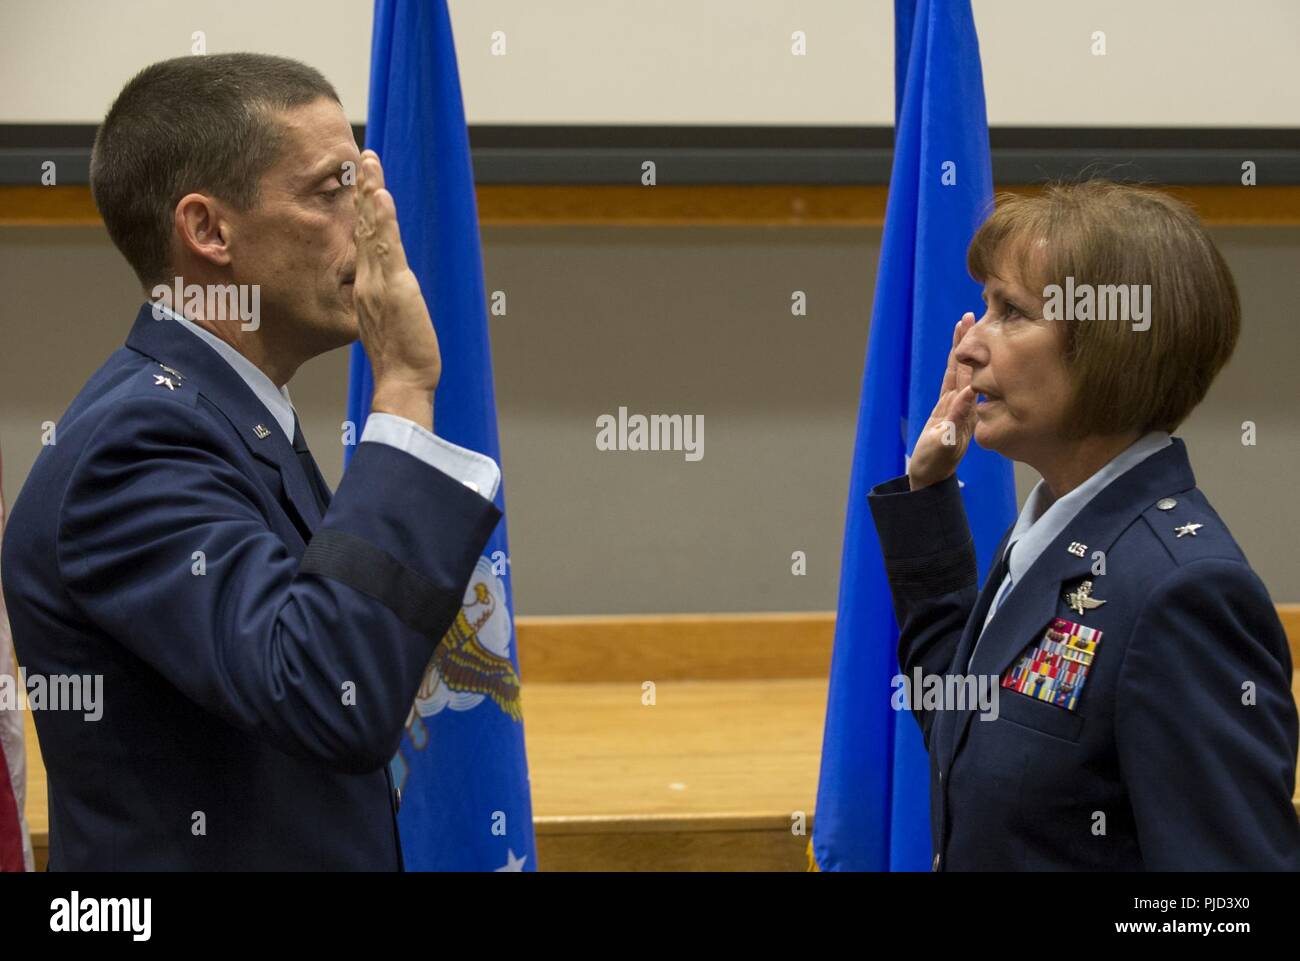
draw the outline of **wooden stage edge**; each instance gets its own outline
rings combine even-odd
[[[650,187],[626,185],[488,185],[476,187],[481,225],[488,227],[556,226],[741,226],[878,227],[883,224],[888,193],[885,185],[662,185]],[[1194,205],[1205,223],[1212,226],[1300,226],[1300,185],[1255,186],[1219,185],[1173,186],[1153,185]],[[0,226],[96,226],[102,224],[87,186],[4,185],[0,187]],[[1040,188],[1033,185],[998,185],[996,190],[1031,194]]]
[[[589,683],[679,680],[742,680],[825,678],[829,672],[836,614],[827,612],[573,616],[521,616],[516,619],[521,676],[526,683]],[[1300,603],[1276,605],[1290,643],[1293,668],[1300,668]]]

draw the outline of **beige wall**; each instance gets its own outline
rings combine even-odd
[[[833,609],[857,401],[880,236],[876,229],[497,229],[484,232],[487,287],[507,292],[508,315],[491,320],[517,607],[524,614]],[[1300,300],[1300,229],[1215,230],[1241,288],[1247,322],[1238,354],[1184,430],[1199,479],[1278,601],[1299,601],[1297,476],[1300,472],[1300,330],[1294,308]],[[4,488],[12,500],[39,448],[40,423],[57,419],[83,381],[123,339],[138,303],[131,274],[98,228],[0,228],[0,435]],[[679,453],[602,453],[595,448],[595,418],[622,405],[639,412],[705,414],[705,457],[691,464]],[[332,485],[342,472],[338,428],[344,411],[346,350],[309,363],[290,386],[310,441]],[[790,316],[790,293],[807,291],[808,317]],[[1242,447],[1240,426],[1245,419],[1258,424],[1258,446]],[[808,576],[791,576],[790,553],[807,551]]]
[[[551,0],[450,0],[467,111],[471,123],[646,124],[893,124],[893,3],[889,0]],[[1001,125],[1294,126],[1300,114],[1294,50],[1300,31],[1300,4],[1290,0],[975,0],[990,122]],[[336,84],[352,121],[366,119],[372,0],[8,0],[0,27],[0,122],[98,122],[121,85],[145,63],[191,53],[193,32],[203,31],[208,53],[249,49],[295,57],[316,65]],[[807,36],[807,55],[791,56],[791,34],[798,29]],[[490,45],[495,31],[506,34],[506,56],[493,56]],[[1106,56],[1091,54],[1095,30],[1106,34]]]

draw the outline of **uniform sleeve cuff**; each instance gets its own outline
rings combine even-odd
[[[410,420],[396,415],[378,412],[369,414],[360,442],[376,442],[398,448],[458,481],[490,501],[494,500],[500,483],[500,470],[495,461],[485,455],[459,446],[443,439]]]
[[[885,559],[917,558],[967,548],[971,545],[971,533],[956,474],[943,481],[916,491],[910,490],[908,479],[905,475],[875,486],[869,493],[868,498]]]

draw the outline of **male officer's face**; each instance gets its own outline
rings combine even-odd
[[[354,191],[360,155],[349,124],[339,104],[325,97],[311,103],[275,114],[283,129],[280,158],[262,177],[257,205],[245,212],[231,212],[236,241],[232,248],[232,266],[237,284],[260,284],[261,310],[267,326],[261,335],[288,344],[305,359],[357,340],[358,332],[353,297],[356,257],[353,233],[355,220]]]
[[[1067,436],[1065,420],[1070,401],[1070,377],[1064,361],[1061,322],[1043,320],[1043,299],[1022,286],[1016,270],[1002,269],[985,284],[986,311],[958,345],[957,361],[972,368],[971,383],[982,399],[977,406],[974,439],[980,446],[1032,465],[1059,449]]]

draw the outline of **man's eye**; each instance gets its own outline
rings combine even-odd
[[[1006,303],[1004,306],[1004,317],[1020,316],[1024,316],[1023,312],[1015,304]]]
[[[347,189],[343,186],[340,186],[332,190],[324,191],[322,195],[331,199],[331,200],[336,199]]]

